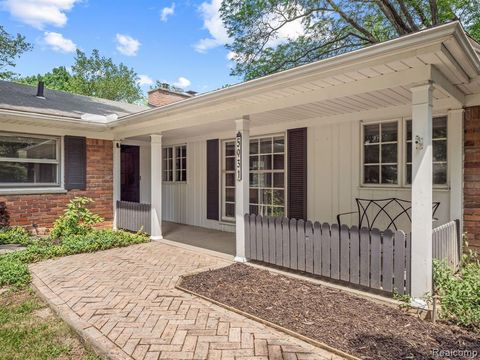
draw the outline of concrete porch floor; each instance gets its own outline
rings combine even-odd
[[[163,220],[162,225],[163,236],[165,240],[177,242],[184,244],[201,248],[234,256],[235,254],[235,233],[226,232],[188,225],[164,221]]]

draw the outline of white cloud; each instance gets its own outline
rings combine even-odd
[[[194,45],[195,50],[201,53],[205,52],[212,48],[227,44],[230,42],[226,29],[220,16],[220,12],[219,12],[222,0],[212,0],[209,2],[203,2],[200,6],[200,13],[203,20],[204,28],[208,30],[210,37],[201,39]]]
[[[179,87],[183,89],[189,87],[191,85],[191,81],[188,79],[184,77],[179,77],[176,82],[173,83],[173,85]]]
[[[0,3],[4,9],[8,11],[13,17],[24,23],[39,29],[43,29],[45,25],[52,25],[58,27],[63,27],[67,22],[67,17],[66,12],[72,9],[75,4],[82,0],[5,0]]]
[[[69,53],[74,52],[77,48],[76,44],[72,40],[65,38],[62,34],[55,32],[45,32],[43,39],[45,43],[55,51]]]
[[[151,85],[153,84],[153,80],[147,75],[141,74],[143,75],[138,75],[137,84],[141,86],[147,85]]]
[[[175,3],[171,3],[173,4],[169,7],[166,7],[162,9],[160,17],[161,19],[161,21],[166,22],[170,16],[174,14],[175,8]]]
[[[270,38],[266,46],[275,47],[290,40],[297,40],[300,36],[305,35],[305,28],[302,23],[302,19],[300,18],[287,23],[283,26],[276,32],[274,37]],[[268,15],[264,20],[264,22],[270,24],[272,28],[278,27],[284,19],[284,18],[279,15]],[[298,5],[297,13],[301,13],[305,10]]]
[[[226,56],[227,60],[230,60],[231,61],[236,59],[238,55],[237,53],[233,51],[229,51],[227,55]]]
[[[119,52],[127,56],[136,56],[138,51],[141,44],[138,40],[133,38],[130,36],[122,34],[116,34],[117,47],[116,47]]]

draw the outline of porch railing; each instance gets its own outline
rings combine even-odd
[[[377,229],[372,229],[352,227],[324,224],[315,222],[283,218],[274,218],[245,214],[246,250],[247,258],[344,282],[389,293],[397,292],[401,294],[410,294],[410,270],[411,254],[410,237],[400,230],[394,231],[388,230],[381,232]]]
[[[433,229],[432,238],[432,255],[434,259],[443,260],[447,262],[447,264],[455,270],[457,270],[460,265],[462,250],[462,238],[460,232],[460,220],[454,220]]]
[[[141,230],[149,235],[151,228],[151,206],[150,204],[122,201],[117,201],[116,205],[117,215],[116,219],[117,225],[116,223],[117,228],[136,232],[137,231]]]

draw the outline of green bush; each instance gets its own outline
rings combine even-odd
[[[29,234],[27,230],[21,227],[5,227],[0,229],[0,245],[5,244],[15,244],[28,245],[30,242],[30,238]]]
[[[67,204],[67,208],[62,216],[59,217],[54,223],[50,236],[53,239],[62,239],[71,235],[83,235],[90,231],[93,225],[105,221],[99,215],[95,214],[88,209],[86,206],[94,201],[92,199],[85,197],[75,197]]]
[[[117,247],[121,247],[148,242],[148,237],[140,233],[129,233],[124,231],[104,230],[97,230],[93,229],[82,235],[71,235],[64,238],[59,245],[41,238],[31,242],[25,250],[10,253],[0,256],[0,287],[5,285],[16,286],[20,286],[27,285],[30,280],[27,264],[33,263],[53,258],[81,253],[93,252]]]
[[[464,257],[460,271],[456,273],[443,262],[435,260],[433,265],[434,291],[440,298],[441,306],[440,316],[445,319],[460,325],[472,328],[478,331],[480,330],[480,262],[476,256],[472,254],[469,256]]]

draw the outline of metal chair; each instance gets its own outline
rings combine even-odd
[[[411,224],[411,201],[397,198],[373,199],[356,198],[357,211],[343,213],[337,214],[337,221],[339,226],[341,226],[341,216],[350,215],[358,213],[358,228],[366,227],[370,230],[374,228],[380,221],[386,218],[388,224],[385,229],[393,228],[394,230],[398,230],[398,223],[406,217]],[[438,220],[435,215],[440,205],[440,202],[433,202],[432,207],[432,215],[434,220]]]

